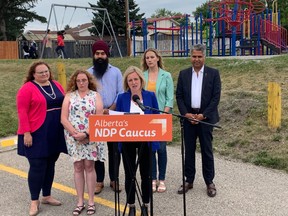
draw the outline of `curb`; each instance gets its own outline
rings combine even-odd
[[[4,151],[8,150],[15,149],[17,145],[17,136],[12,136],[14,137],[1,138],[0,141],[0,151]]]

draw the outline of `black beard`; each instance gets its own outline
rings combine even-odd
[[[108,58],[104,59],[100,58],[96,59],[93,58],[93,62],[94,68],[93,73],[97,79],[101,79],[106,71],[107,70],[109,61]]]

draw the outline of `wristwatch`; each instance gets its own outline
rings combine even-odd
[[[89,138],[89,134],[85,131],[84,132],[86,136],[86,138]]]

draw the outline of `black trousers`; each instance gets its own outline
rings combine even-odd
[[[212,137],[213,127],[208,125],[202,124],[201,123],[193,125],[189,121],[184,121],[184,129],[185,151],[185,172],[186,182],[193,183],[195,176],[196,170],[195,165],[195,161],[196,141],[198,137],[199,139],[201,151],[202,163],[202,172],[204,180],[207,185],[212,183],[215,175],[214,160],[212,144],[213,136]]]
[[[150,189],[150,174],[151,172],[149,166],[151,159],[149,155],[149,147],[147,142],[127,142],[122,144],[122,150],[123,162],[125,174],[125,188],[127,199],[127,204],[134,204],[135,202],[136,185],[135,181],[136,179],[137,163],[136,158],[138,153],[138,160],[140,168],[142,199],[143,203],[149,203],[151,187]]]
[[[120,154],[118,148],[118,143],[114,142],[107,142],[108,148],[108,160],[109,172],[109,176],[111,181],[115,181],[117,176],[118,176],[120,163],[121,159]],[[105,167],[104,162],[98,161],[96,161],[95,164],[95,169],[97,178],[97,182],[103,182],[105,177]],[[115,165],[116,162],[116,167]]]
[[[28,159],[30,166],[28,174],[28,183],[31,196],[31,200],[38,200],[41,189],[42,189],[42,194],[43,196],[47,196],[51,195],[51,191],[52,185],[54,178],[55,168],[55,164],[60,154],[58,154],[45,158],[38,158]]]

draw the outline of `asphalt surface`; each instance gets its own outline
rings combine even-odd
[[[193,189],[188,191],[186,195],[186,215],[189,216],[254,216],[284,216],[288,215],[288,174],[283,172],[255,166],[250,164],[234,161],[230,161],[216,155],[215,159],[216,173],[215,182],[217,189],[217,196],[213,198],[206,196],[206,188],[202,177],[201,166],[201,159],[199,154],[197,154],[197,173]],[[20,216],[28,215],[30,201],[27,180],[28,163],[26,159],[17,155],[17,150],[12,148],[10,148],[0,150],[0,216]],[[153,198],[153,216],[176,216],[184,215],[184,209],[183,196],[176,193],[182,181],[181,151],[179,147],[168,147],[168,163],[166,180],[167,190],[165,193],[154,193]],[[67,155],[61,155],[56,165],[56,174],[52,193],[54,197],[62,201],[63,205],[55,207],[46,205],[41,205],[41,211],[39,215],[48,216],[65,216],[71,215],[76,203],[77,199],[75,194],[73,176],[73,168],[72,163]],[[96,208],[96,215],[107,216],[119,215],[115,211],[115,202],[114,193],[109,187],[109,181],[106,168],[105,187],[101,194],[95,196]],[[126,196],[124,190],[120,194],[121,211],[125,205]],[[124,186],[123,166],[121,163],[120,172],[120,184]],[[140,177],[138,176],[136,181],[140,182]],[[80,215],[86,215],[85,211]],[[139,206],[135,207],[139,210]],[[122,210],[120,215],[123,215]]]

